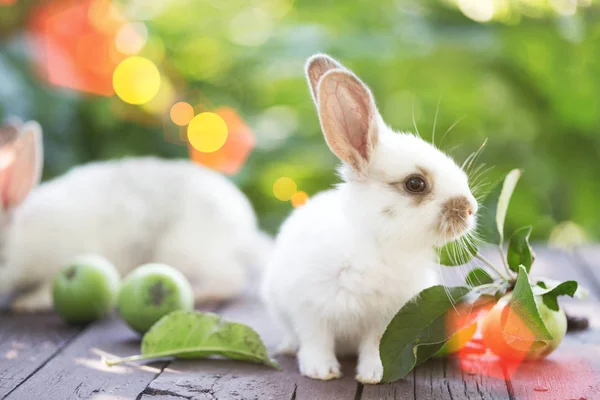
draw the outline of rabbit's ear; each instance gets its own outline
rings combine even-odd
[[[2,126],[0,126],[0,147],[10,144],[14,142],[18,136],[22,125],[22,121],[15,117],[8,117]]]
[[[23,125],[18,137],[14,142],[4,146],[0,151],[0,190],[2,205],[5,209],[13,208],[19,205],[39,182],[42,173],[43,161],[42,133],[40,125],[36,122],[31,121]]]
[[[306,62],[305,71],[313,99],[318,108],[318,95],[317,90],[318,84],[323,75],[330,70],[335,69],[344,69],[344,67],[338,62],[329,56],[324,54],[317,54],[310,57]]]
[[[357,171],[361,172],[367,167],[378,140],[378,119],[379,115],[371,93],[367,86],[354,75],[348,71],[335,69],[325,73],[318,86],[319,110],[319,115],[323,132],[326,140],[333,153]]]

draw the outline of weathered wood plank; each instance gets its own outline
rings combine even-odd
[[[295,357],[277,357],[284,371],[278,371],[259,365],[222,360],[214,361],[192,361],[176,360],[158,377],[148,386],[142,398],[148,400],[154,397],[147,393],[158,392],[193,399],[290,399],[354,399],[358,384],[353,379],[354,362],[350,361],[343,361],[343,370],[345,377],[339,380],[327,382],[321,382],[302,377],[298,374]],[[252,326],[261,336],[269,349],[273,349],[279,338],[279,333],[257,297],[253,293],[248,295],[228,305],[218,312],[225,317]]]
[[[126,365],[107,367],[102,360],[101,356],[126,356],[139,353],[139,336],[117,319],[107,319],[91,324],[57,355],[7,397],[9,399],[28,399],[61,400],[75,398],[87,399],[104,395],[120,398],[134,398],[158,375],[166,363],[162,362],[144,366]]]
[[[567,336],[561,345],[548,359],[537,362],[524,362],[511,379],[514,396],[519,399],[593,399],[600,398],[600,344],[597,338],[600,336],[600,326],[596,325],[584,335],[580,334]],[[595,343],[580,340],[586,337],[595,337]]]
[[[406,377],[399,381],[389,384],[369,385],[365,385],[362,387],[362,391],[360,399],[365,400],[394,399],[392,400],[415,399],[415,388],[414,381],[415,379],[414,374],[410,374],[410,376]]]
[[[26,380],[54,356],[80,332],[81,328],[66,325],[56,316],[51,314],[35,315],[0,314],[0,400]]]
[[[354,379],[356,360],[350,359],[341,359],[343,378],[327,382],[318,381],[300,376],[295,357],[278,357],[278,361],[285,363],[284,370],[289,379],[294,381],[296,387],[295,391],[297,400],[322,398],[327,399],[353,399],[358,385]],[[252,327],[260,334],[268,348],[273,352],[279,342],[280,332],[267,313],[264,306],[255,294],[250,293],[247,297],[240,302],[224,309],[220,312],[224,317],[247,324]],[[271,375],[270,379],[283,379],[275,375]]]
[[[8,399],[22,399],[40,398],[47,399],[88,398],[105,395],[124,398],[161,399],[280,399],[356,399],[410,398],[427,399],[447,398],[458,399],[495,399],[508,397],[507,383],[512,397],[517,399],[600,398],[600,350],[600,293],[591,285],[579,260],[559,252],[538,249],[538,259],[534,268],[534,275],[542,275],[557,279],[577,279],[591,290],[591,299],[583,302],[560,299],[566,309],[576,314],[590,317],[591,330],[568,335],[560,348],[546,361],[522,364],[508,382],[484,374],[470,375],[460,369],[457,359],[433,360],[421,366],[407,378],[389,385],[367,386],[358,385],[353,379],[355,360],[343,360],[344,379],[328,382],[318,382],[299,376],[294,357],[279,357],[285,371],[275,371],[259,365],[222,360],[178,361],[140,366],[131,364],[108,369],[100,362],[100,355],[104,352],[120,356],[135,354],[139,351],[139,342],[135,334],[131,332],[118,320],[101,321],[89,327],[45,364],[43,352],[33,347],[29,356],[22,358],[35,357],[39,371],[12,392]],[[269,348],[273,349],[279,337],[279,333],[256,297],[251,294],[218,310],[224,317],[251,325],[260,333]],[[2,318],[0,328],[0,399],[7,374],[16,375],[13,361],[1,357],[11,349],[6,336],[8,319]],[[38,316],[30,316],[29,333],[33,342],[48,340],[54,330],[71,329],[52,316],[45,317],[55,321],[56,327],[48,329]],[[598,266],[596,255],[583,257],[590,266]],[[67,342],[59,335],[55,346],[62,346]]]
[[[457,358],[450,358],[446,359],[434,359],[430,360],[425,364],[417,368],[415,372],[415,398],[421,400],[434,400],[446,398],[453,399],[506,399],[508,396],[508,391],[504,379],[500,379],[483,375],[468,375],[462,371]]]

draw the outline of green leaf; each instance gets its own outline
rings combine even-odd
[[[226,321],[216,314],[181,310],[170,313],[162,318],[144,335],[141,346],[141,355],[114,360],[106,361],[110,365],[126,362],[161,358],[166,357],[175,357],[189,359],[198,359],[213,356],[220,356],[231,359],[260,363],[279,369],[277,362],[269,358],[266,348],[258,334],[251,328],[243,324]]]
[[[537,278],[537,284],[533,288],[534,294],[539,295],[545,294],[547,290],[551,290],[565,282],[547,278]],[[585,288],[578,284],[575,292],[572,297],[579,299],[587,299],[589,295],[589,291]]]
[[[542,300],[547,307],[554,311],[558,311],[559,307],[557,297],[563,295],[567,295],[573,298],[578,289],[578,282],[571,280],[569,281],[565,281],[549,287],[544,284],[544,286],[537,285],[533,288],[534,294],[542,296]]]
[[[460,239],[449,243],[438,249],[439,261],[441,265],[448,266],[458,266],[467,264],[478,251],[473,243],[464,243]]]
[[[481,228],[482,239],[487,243],[502,244],[504,240],[504,223],[510,199],[517,183],[521,175],[520,169],[514,169],[505,178],[494,186],[483,202],[479,216],[479,221]]]
[[[518,273],[520,264],[523,265],[529,274],[534,258],[532,249],[529,243],[529,238],[532,231],[532,226],[521,228],[514,232],[510,239],[507,254],[507,261],[511,270]]]
[[[404,305],[391,321],[383,335],[380,344],[380,354],[384,370],[382,382],[390,382],[401,378],[407,374],[417,365],[435,354],[454,333],[463,328],[459,326],[447,326],[447,313],[471,291],[465,287],[455,287],[449,288],[439,285],[424,290]]]
[[[516,284],[509,303],[510,311],[507,316],[503,330],[504,338],[509,345],[513,342],[525,339],[537,341],[549,341],[553,339],[551,334],[546,327],[540,315],[534,297],[534,295],[525,266],[520,266]]]
[[[494,279],[491,277],[487,271],[480,267],[476,267],[469,272],[466,277],[466,282],[468,286],[474,287],[486,284],[493,283]]]

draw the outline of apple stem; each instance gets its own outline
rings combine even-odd
[[[501,258],[503,264],[506,272],[507,272],[508,276],[511,281],[515,279],[515,277],[509,267],[507,261],[505,253],[501,242],[498,246],[498,248]]]
[[[499,276],[504,280],[508,280],[508,278],[500,271],[485,257],[480,253],[479,252],[474,256],[476,257],[490,268]]]

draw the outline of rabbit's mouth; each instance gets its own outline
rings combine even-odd
[[[456,239],[466,233],[475,226],[475,216],[476,210],[467,197],[459,196],[450,199],[443,204],[441,212],[441,220],[439,226],[440,234],[448,241]]]

